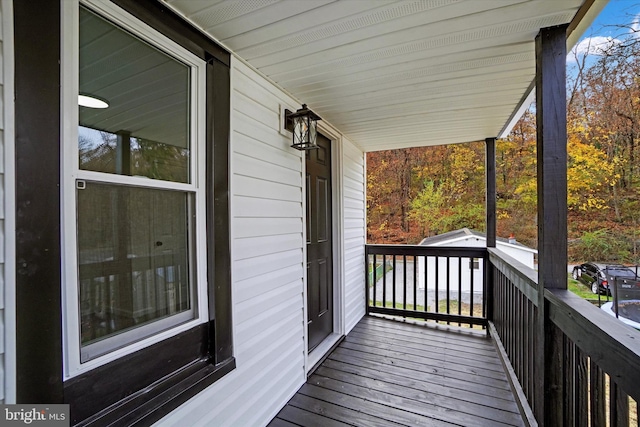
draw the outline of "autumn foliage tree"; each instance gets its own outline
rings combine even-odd
[[[415,183],[417,182],[416,167],[422,162],[420,149],[406,149],[404,150],[392,150],[368,153],[367,158],[367,191],[368,233],[370,241],[384,241],[403,242],[411,232],[411,225],[409,219],[410,202],[418,190]]]
[[[484,193],[478,193],[473,190],[484,185],[484,143],[476,144],[426,147],[367,153],[367,173],[368,239],[372,242],[417,243],[424,237],[446,231],[461,224],[466,224],[471,221],[476,228],[484,228]]]

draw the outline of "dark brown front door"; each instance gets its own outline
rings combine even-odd
[[[306,166],[307,204],[306,208],[307,222],[307,269],[308,335],[308,344],[309,352],[313,349],[329,335],[333,332],[333,291],[332,250],[332,220],[331,145],[329,140],[318,134],[318,149],[308,150],[306,154]]]

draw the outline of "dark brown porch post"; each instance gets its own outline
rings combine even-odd
[[[496,161],[495,148],[496,138],[485,138],[486,148],[485,170],[486,178],[486,243],[487,247],[494,248],[496,247]]]
[[[496,248],[496,163],[495,146],[496,138],[485,138],[486,149],[485,154],[486,195],[486,244],[487,248]],[[494,298],[493,291],[493,267],[489,261],[487,252],[484,261],[484,279],[485,287],[484,292],[486,296],[486,314],[488,319],[493,321]]]
[[[29,2],[13,1],[14,18],[15,82],[15,94],[15,182],[5,185],[15,185],[16,197],[14,209],[16,217],[15,231],[16,340],[16,403],[63,403],[63,365],[61,299],[60,175],[61,171],[60,152],[60,31],[61,2],[38,0]]]
[[[567,167],[566,96],[566,25],[541,29],[536,39],[536,103],[537,125],[537,167],[539,291],[538,306],[538,323],[536,369],[538,378],[535,409],[536,417],[540,425],[555,426],[562,425],[563,403],[562,376],[562,342],[559,334],[548,318],[544,295],[544,288],[567,289]]]

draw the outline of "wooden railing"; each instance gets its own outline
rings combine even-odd
[[[366,245],[367,288],[367,313],[388,315],[454,324],[486,326],[498,345],[518,397],[524,420],[530,425],[561,426],[640,426],[637,415],[640,396],[640,332],[624,324],[595,306],[564,289],[539,289],[537,272],[496,249],[427,247],[398,245]],[[473,273],[476,266],[482,271],[480,280]]]
[[[554,426],[638,426],[638,402],[640,394],[640,333],[565,289],[544,289],[541,297],[536,272],[528,268],[495,249],[489,249],[489,260],[492,270],[493,294],[490,305],[493,309],[490,328],[510,362],[510,369],[532,411],[527,413],[527,408],[522,408],[531,425],[537,423]]]
[[[535,408],[535,387],[537,375],[535,363],[538,354],[536,337],[538,314],[537,272],[527,267],[502,253],[498,257],[499,251],[489,251],[489,261],[493,271],[491,283],[493,291],[490,304],[492,309],[491,324],[495,336],[510,361],[512,371],[520,383],[523,393],[531,408]]]
[[[367,313],[374,313],[463,325],[487,326],[486,307],[486,261],[487,251],[483,248],[446,248],[400,245],[366,245],[367,289]]]

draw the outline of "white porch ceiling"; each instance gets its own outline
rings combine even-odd
[[[571,23],[570,46],[607,2],[587,0],[398,0],[164,0],[168,5],[329,122],[365,151],[476,141],[499,135],[509,124],[511,119],[531,90],[535,75],[535,38],[540,28]]]

